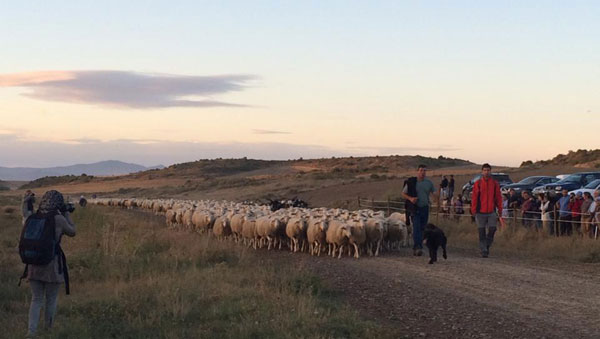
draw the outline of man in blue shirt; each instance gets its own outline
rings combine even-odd
[[[420,256],[423,254],[423,234],[425,225],[427,225],[428,221],[430,202],[430,197],[435,191],[434,185],[426,176],[427,167],[424,165],[418,165],[417,177],[411,177],[405,181],[402,196],[408,201],[407,208],[411,213],[413,229],[413,255]]]
[[[571,235],[572,231],[572,226],[570,222],[571,218],[571,212],[569,208],[570,198],[567,190],[563,188],[562,192],[562,196],[557,202],[557,207],[559,210],[560,232],[560,235],[564,235],[566,234]]]

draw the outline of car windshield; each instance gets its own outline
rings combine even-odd
[[[600,179],[597,179],[592,181],[584,187],[587,189],[596,189],[600,184]]]
[[[529,185],[534,184],[541,179],[539,178],[541,177],[527,177],[518,182],[518,184]]]
[[[559,181],[558,183],[574,182],[578,182],[577,183],[581,181],[582,175],[578,174],[573,174]]]

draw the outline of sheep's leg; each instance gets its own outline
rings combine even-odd
[[[354,257],[358,259],[359,257],[359,248],[357,244],[355,243],[353,243],[354,249],[355,249],[355,253]]]
[[[375,256],[378,256],[379,255],[379,251],[381,247],[381,241],[380,239],[377,243],[376,251],[375,252]]]

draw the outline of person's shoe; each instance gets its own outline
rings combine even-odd
[[[481,254],[482,258],[488,258],[489,253],[487,252],[482,252]]]
[[[423,255],[423,251],[420,249],[418,250],[417,251],[417,256],[422,256]]]
[[[417,256],[417,249],[413,249],[413,256]]]

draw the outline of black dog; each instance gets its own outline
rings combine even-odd
[[[447,254],[446,249],[447,239],[444,233],[441,229],[430,223],[426,227],[424,233],[424,239],[429,250],[429,254],[430,258],[429,264],[432,264],[437,261],[437,252],[439,247],[442,247],[443,253],[443,258],[447,260]]]

